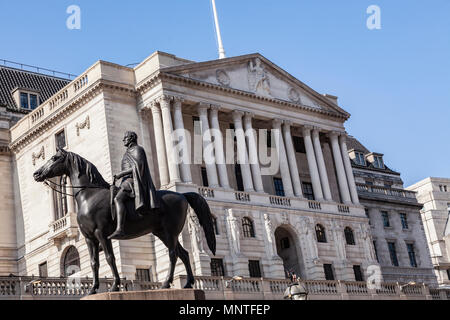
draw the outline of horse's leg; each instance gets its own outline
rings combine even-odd
[[[173,282],[173,278],[177,259],[178,259],[177,250],[177,237],[173,236],[169,236],[167,233],[163,235],[154,233],[157,237],[165,244],[169,251],[169,255],[170,265],[168,274],[162,286],[163,290],[165,288],[170,288],[171,283]]]
[[[184,288],[192,288],[192,287],[194,283],[194,278],[190,263],[189,255],[188,253],[182,246],[178,241],[177,244],[177,253],[180,258],[184,264],[186,269],[187,275],[187,282]]]
[[[103,248],[104,254],[105,252],[105,257],[112,271],[114,278],[114,282],[110,290],[110,292],[119,291],[120,282],[120,278],[116,265],[115,258],[112,246],[112,242],[109,238],[108,240],[98,228],[95,232],[95,235],[98,240]]]
[[[85,238],[87,244],[90,257],[91,267],[93,274],[94,277],[93,282],[93,286],[89,292],[88,295],[96,294],[99,287],[99,244],[97,240],[93,239]]]

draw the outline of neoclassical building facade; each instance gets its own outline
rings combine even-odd
[[[81,276],[91,276],[88,248],[77,228],[75,203],[71,197],[59,195],[44,185],[33,180],[33,173],[53,155],[58,147],[77,153],[96,165],[106,181],[111,181],[114,174],[120,171],[120,163],[124,150],[122,139],[125,131],[133,129],[139,136],[138,143],[145,148],[152,176],[157,188],[183,192],[199,192],[207,199],[214,216],[218,251],[214,257],[208,250],[199,223],[191,213],[179,240],[190,253],[194,274],[201,275],[284,278],[290,271],[305,279],[364,281],[369,266],[378,266],[368,219],[359,199],[348,148],[344,124],[350,115],[338,105],[337,97],[318,93],[259,54],[254,54],[198,63],[161,52],[156,52],[135,67],[129,68],[100,60],[20,120],[10,130],[10,151],[15,170],[14,209],[17,246],[16,273],[22,275],[36,275],[57,277],[67,275],[71,266],[79,266]],[[152,235],[133,240],[112,242],[120,274],[128,279],[139,278],[160,281],[167,275],[168,255],[165,246]],[[100,276],[111,276],[108,265],[101,253]],[[67,187],[61,191],[70,192],[70,180],[62,178],[58,182]],[[175,273],[185,272],[180,261]]]

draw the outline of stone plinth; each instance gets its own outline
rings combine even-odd
[[[102,293],[85,297],[80,300],[205,300],[205,295],[204,291],[195,289],[162,289],[160,290],[137,291],[119,292],[110,292]]]

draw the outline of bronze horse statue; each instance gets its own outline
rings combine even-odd
[[[78,226],[86,241],[91,261],[91,267],[94,275],[93,286],[88,294],[95,294],[99,287],[99,244],[101,246],[114,277],[114,283],[109,291],[119,291],[120,278],[116,265],[111,241],[107,237],[115,231],[116,222],[111,213],[111,199],[110,186],[103,178],[96,167],[90,162],[77,154],[59,148],[56,154],[45,164],[33,174],[35,181],[43,182],[51,178],[66,175],[70,178],[78,210],[77,215]],[[127,208],[127,217],[124,227],[125,239],[133,239],[151,233],[158,237],[169,250],[170,270],[161,288],[169,288],[173,280],[176,261],[179,257],[184,264],[187,274],[187,282],[184,288],[192,288],[194,280],[188,253],[177,240],[184,227],[189,204],[195,212],[204,231],[208,246],[215,256],[216,242],[211,212],[206,200],[200,195],[196,193],[186,193],[182,194],[170,191],[158,190],[156,194],[160,201],[160,207],[145,214],[136,213],[132,201]]]

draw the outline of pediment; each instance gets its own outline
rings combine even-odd
[[[350,115],[332,102],[280,68],[259,54],[254,54],[243,56],[191,64],[180,66],[167,68],[160,70],[163,72],[181,76],[187,78],[231,89],[248,92],[257,96],[266,98],[279,100],[313,109],[337,113],[346,118]]]

